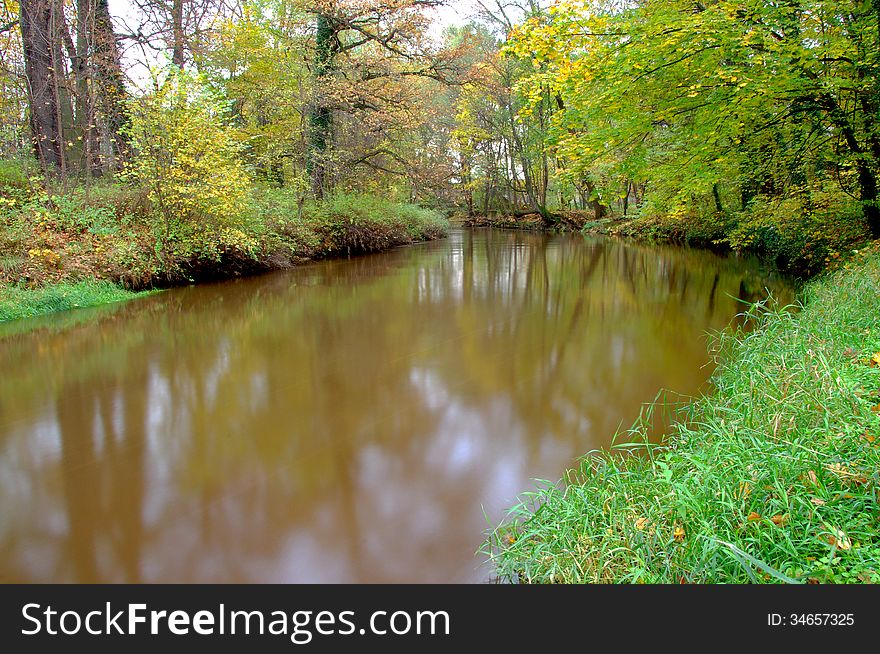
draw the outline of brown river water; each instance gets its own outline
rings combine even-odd
[[[323,261],[247,279],[177,289],[125,303],[70,312],[35,321],[32,332],[13,322],[0,330],[0,582],[481,582],[492,576],[478,549],[487,532],[537,479],[556,480],[588,450],[609,446],[616,430],[627,427],[662,388],[689,395],[705,390],[711,370],[707,334],[736,322],[746,300],[760,299],[769,287],[776,297],[791,298],[789,285],[751,260],[674,247],[634,245],[603,238],[486,230],[453,230],[448,239],[349,259]]]

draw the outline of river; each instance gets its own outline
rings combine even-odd
[[[447,239],[349,259],[327,260],[257,277],[176,289],[120,304],[56,315],[0,337],[0,582],[481,582],[492,574],[477,551],[488,530],[536,479],[556,480],[587,451],[608,446],[616,430],[627,427],[662,388],[687,396],[707,389],[711,368],[707,335],[739,320],[745,302],[762,298],[769,287],[776,297],[791,298],[787,282],[748,259],[677,247],[635,245],[611,239],[495,230],[453,230]]]

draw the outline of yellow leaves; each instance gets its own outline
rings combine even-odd
[[[749,481],[741,482],[737,491],[734,498],[742,500],[749,497],[752,491],[752,487]]]
[[[60,267],[60,255],[56,252],[47,248],[33,248],[28,251],[28,257],[32,259],[44,260],[49,265]]]
[[[684,542],[686,535],[684,528],[680,526],[676,526],[673,533],[674,539],[678,542]]]
[[[150,189],[150,197],[164,221],[207,222],[220,227],[234,221],[242,214],[249,186],[233,131],[222,123],[225,110],[222,101],[215,97],[201,79],[185,72],[171,75],[153,95],[143,98],[132,113],[132,141],[137,155],[127,168],[128,175]],[[225,234],[238,247],[251,246],[236,234]]]
[[[880,366],[880,352],[875,352],[870,359],[869,364],[871,367],[875,367]]]
[[[826,531],[823,535],[826,542],[830,545],[834,546],[838,549],[843,550],[851,550],[852,544],[848,536],[842,529],[826,524],[825,527]]]
[[[850,473],[846,466],[841,463],[833,463],[825,466],[825,468],[840,477],[848,476]]]

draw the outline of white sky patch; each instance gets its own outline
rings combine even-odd
[[[149,86],[151,68],[160,68],[167,64],[170,59],[170,54],[155,51],[149,48],[139,47],[128,38],[122,41],[123,66],[133,84],[142,89]],[[430,38],[439,40],[448,26],[465,24],[475,17],[480,8],[479,0],[448,0],[444,5],[428,11],[433,20],[429,32]],[[140,21],[139,11],[131,0],[108,0],[110,13],[113,19],[118,34],[130,34],[139,27]]]

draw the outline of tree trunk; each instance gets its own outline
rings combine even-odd
[[[72,64],[76,81],[75,94],[74,132],[77,137],[71,152],[71,159],[78,162],[80,172],[84,174],[100,174],[100,162],[98,158],[97,133],[93,91],[90,84],[90,53],[94,42],[95,0],[77,0],[77,13],[75,54]]]
[[[184,41],[183,18],[183,4],[184,0],[173,0],[172,9],[172,63],[182,70],[184,66]]]
[[[324,14],[318,14],[315,50],[316,96],[309,116],[310,134],[307,168],[310,177],[313,196],[318,200],[322,200],[327,186],[328,151],[332,143],[332,110],[327,104],[321,88],[324,82],[332,74],[333,66],[335,31],[332,19]]]
[[[66,165],[59,91],[55,59],[60,50],[56,30],[52,28],[57,24],[56,3],[52,0],[22,0],[20,6],[20,22],[28,95],[31,133],[35,152],[42,169],[47,173],[64,172]]]
[[[101,101],[106,115],[114,160],[111,167],[118,169],[128,155],[128,141],[123,129],[129,124],[129,114],[126,102],[127,94],[125,88],[118,43],[108,8],[108,0],[96,0],[94,30],[95,66],[96,80],[100,90]]]
[[[586,180],[585,184],[586,186],[587,194],[591,202],[594,214],[594,220],[599,221],[605,217],[605,207],[598,198],[598,193],[593,193],[597,190],[591,180]]]
[[[717,183],[714,183],[712,187],[712,193],[715,204],[716,211],[719,215],[723,213],[723,208]]]

